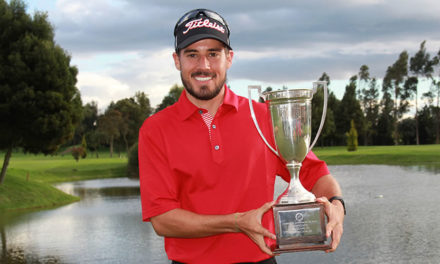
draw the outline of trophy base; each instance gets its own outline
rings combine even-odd
[[[325,227],[326,223],[324,205],[316,202],[311,203],[297,204],[278,204],[273,206],[275,225],[275,229],[277,240],[276,246],[272,249],[274,253],[282,253],[303,251],[326,250],[331,248],[329,244],[326,244],[326,232]]]
[[[323,243],[321,244],[305,243],[303,244],[298,244],[290,246],[284,246],[281,248],[276,247],[273,251],[274,254],[291,253],[294,252],[315,251],[324,251],[329,249],[332,247],[328,244]]]

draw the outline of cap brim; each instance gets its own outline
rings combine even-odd
[[[177,46],[177,50],[179,50],[183,49],[192,44],[200,40],[205,39],[215,39],[221,42],[227,46],[228,48],[232,50],[232,49],[225,41],[225,40],[212,34],[199,34],[189,37],[183,41]]]

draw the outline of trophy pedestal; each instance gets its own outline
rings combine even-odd
[[[281,253],[301,251],[326,250],[331,248],[329,244],[326,244],[325,225],[326,225],[325,216],[324,205],[314,202],[313,203],[297,204],[278,204],[273,206],[275,225],[275,229],[277,240],[276,246],[272,249],[274,253]]]

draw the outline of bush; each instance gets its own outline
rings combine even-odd
[[[83,158],[85,158],[87,154],[86,153],[85,149],[81,146],[76,146],[78,147],[73,147],[71,150],[72,155],[77,162],[78,162],[80,157]]]
[[[358,134],[356,129],[355,126],[354,120],[351,120],[351,126],[350,131],[346,133],[347,139],[347,150],[350,151],[356,151],[358,147]]]
[[[81,146],[83,150],[82,155],[81,153],[81,158],[84,158],[82,159],[86,158],[87,154],[87,145],[85,136],[83,134]]]
[[[139,178],[139,171],[138,152],[138,144],[137,142],[131,147],[130,147],[128,155],[127,175],[127,177],[134,178]]]

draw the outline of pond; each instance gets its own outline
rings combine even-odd
[[[125,178],[118,178],[65,183],[56,186],[62,190],[81,197],[81,201],[73,204],[43,211],[8,214],[0,216],[1,248],[0,263],[169,263],[163,248],[163,239],[156,235],[150,224],[141,221],[138,181]],[[277,258],[278,263],[407,263],[440,263],[440,218],[438,201],[440,197],[440,173],[433,171],[428,171],[413,167],[380,166],[375,165],[359,166],[331,166],[330,169],[342,186],[347,207],[343,238],[337,251],[333,253],[307,252],[283,254]],[[279,193],[286,184],[277,181],[276,190]]]

